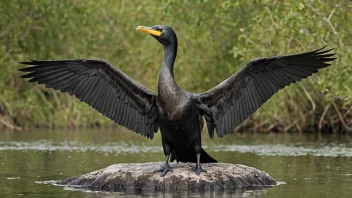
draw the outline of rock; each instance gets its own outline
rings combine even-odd
[[[64,185],[70,187],[98,191],[123,192],[130,194],[136,193],[169,192],[178,192],[186,190],[197,191],[233,191],[237,189],[261,189],[278,184],[271,176],[264,172],[254,168],[243,165],[223,163],[216,163],[202,164],[202,166],[207,172],[197,176],[194,171],[189,171],[196,164],[190,163],[170,163],[173,171],[167,173],[166,177],[161,177],[159,173],[153,173],[153,171],[160,168],[163,162],[155,162],[151,163],[121,164],[112,165],[106,168],[58,182],[57,184]]]

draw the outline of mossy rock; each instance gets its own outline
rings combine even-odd
[[[172,172],[168,172],[165,177],[161,177],[159,173],[154,173],[153,171],[160,168],[163,162],[155,162],[151,163],[117,164],[95,171],[58,182],[57,184],[68,186],[72,188],[84,189],[97,191],[124,192],[129,194],[134,193],[172,192],[191,191],[230,191],[252,189],[260,189],[270,187],[277,184],[275,180],[268,174],[255,168],[249,167],[244,165],[223,163],[215,163],[201,164],[208,173],[202,173],[198,176],[190,169],[196,164],[190,163],[169,163],[173,169]]]

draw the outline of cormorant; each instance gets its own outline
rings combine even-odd
[[[139,26],[136,30],[148,33],[163,45],[164,51],[164,57],[161,63],[160,72],[158,80],[158,93],[153,92],[135,81],[106,61],[101,59],[51,60],[34,60],[20,63],[31,66],[19,69],[19,71],[28,72],[21,78],[31,78],[28,82],[35,82],[75,96],[115,122],[127,128],[151,139],[160,127],[163,148],[165,156],[165,162],[161,169],[157,170],[163,177],[171,168],[168,162],[171,155],[170,161],[196,162],[196,166],[192,169],[198,175],[206,170],[201,168],[200,163],[218,162],[201,148],[201,133],[203,126],[203,116],[206,120],[209,136],[213,138],[215,129],[218,136],[223,137],[242,122],[264,104],[276,92],[292,83],[299,81],[315,73],[320,69],[329,66],[329,62],[335,59],[332,53],[327,53],[334,49],[322,50],[326,47],[314,51],[291,55],[260,58],[253,59],[236,73],[215,87],[203,93],[195,94],[182,90],[175,81],[173,71],[174,64],[176,57],[178,44],[176,35],[170,27],[161,25],[150,27]]]

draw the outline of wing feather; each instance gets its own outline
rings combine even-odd
[[[144,87],[126,75],[106,61],[101,59],[79,59],[75,60],[57,60],[53,61],[39,60],[31,60],[27,62],[20,62],[28,66],[18,70],[26,73],[21,78],[29,78],[29,82],[36,82],[39,84],[43,84],[47,87],[66,92],[91,106],[99,112],[111,119],[115,122],[128,128],[149,138],[153,138],[155,130],[158,128],[156,111],[151,111],[151,109],[156,109],[156,102],[157,94]],[[141,123],[142,120],[147,122]]]
[[[334,53],[330,53],[333,49],[324,50],[326,46],[323,48],[309,52],[297,54],[267,58],[258,58],[251,61],[237,72],[221,83],[217,86],[205,92],[198,95],[205,105],[212,110],[214,118],[214,126],[219,137],[221,137],[228,133],[234,128],[240,124],[258,109],[271,97],[277,92],[284,87],[308,77],[317,72],[318,70],[329,66],[331,61],[335,60]]]

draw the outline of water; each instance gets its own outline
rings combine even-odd
[[[0,197],[122,197],[124,193],[92,192],[78,191],[50,184],[53,182],[106,167],[115,163],[126,163],[160,161],[164,158],[162,153],[160,136],[158,133],[153,141],[121,128],[116,129],[64,131],[63,130],[47,131],[36,130],[21,132],[0,132]],[[207,137],[202,138],[204,147],[210,154],[221,162],[238,163],[252,166],[267,172],[276,180],[285,184],[264,190],[257,190],[228,194],[219,194],[226,197],[352,197],[352,137],[348,135],[325,135],[321,136],[312,134],[299,135],[295,134],[238,134],[228,136],[222,139],[216,138],[212,141]],[[208,194],[190,194],[194,197],[211,196]],[[165,195],[181,197],[189,194],[169,194]],[[161,193],[156,195],[148,195],[149,197],[156,196],[165,196]]]

